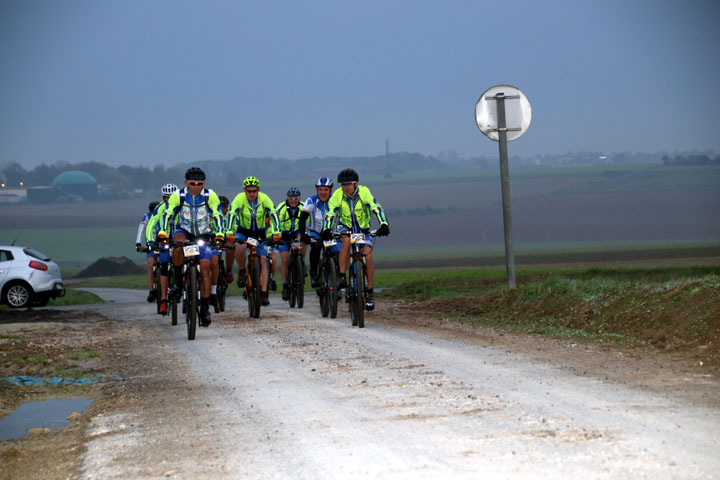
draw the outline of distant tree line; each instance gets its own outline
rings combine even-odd
[[[253,175],[263,179],[283,179],[312,178],[325,175],[335,176],[342,168],[353,167],[363,176],[371,174],[389,177],[409,172],[478,169],[498,169],[498,159],[492,156],[462,157],[452,150],[440,152],[436,157],[417,153],[399,152],[376,156],[354,157],[315,157],[295,160],[265,157],[237,157],[227,160],[206,160],[169,166],[157,165],[153,167],[123,165],[117,168],[98,162],[69,163],[64,161],[40,165],[27,171],[18,162],[0,166],[0,180],[10,186],[18,186],[22,181],[25,186],[49,186],[58,175],[68,170],[80,170],[93,175],[101,187],[101,196],[107,198],[122,197],[136,190],[154,190],[169,182],[182,184],[186,168],[199,165],[208,174],[208,184],[217,189],[228,188],[238,189],[246,175]],[[510,157],[510,168],[544,167],[579,165],[614,165],[662,163],[666,165],[720,165],[720,156],[712,152],[671,155],[623,152],[606,155],[595,152],[570,152],[562,155],[540,155],[529,157]],[[420,212],[402,212],[411,215]]]
[[[432,157],[419,154],[402,152],[373,157],[331,157],[290,160],[286,159],[237,157],[230,160],[207,160],[190,163],[179,164],[169,167],[158,165],[154,167],[125,165],[115,168],[98,162],[42,164],[31,170],[25,170],[19,163],[11,163],[0,170],[0,178],[9,185],[16,186],[21,182],[26,186],[49,186],[58,175],[66,171],[80,170],[92,175],[103,188],[111,191],[126,192],[138,189],[144,190],[157,188],[165,183],[181,183],[186,169],[191,166],[198,166],[205,170],[210,185],[239,187],[246,176],[253,175],[262,178],[291,178],[321,176],[329,175],[334,177],[341,169],[350,167],[358,169],[363,175],[372,174],[392,175],[413,171],[443,169],[444,163]]]
[[[720,156],[718,155],[713,156],[706,154],[694,154],[685,156],[676,155],[671,157],[669,156],[663,156],[662,161],[664,165],[673,166],[684,166],[707,165],[720,165]]]

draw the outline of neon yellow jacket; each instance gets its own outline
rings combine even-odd
[[[381,205],[376,201],[369,188],[358,184],[355,194],[349,197],[344,196],[342,189],[338,189],[333,193],[328,202],[328,211],[324,218],[323,229],[334,229],[336,222],[355,230],[366,230],[370,228],[371,212],[374,213],[381,226],[388,223]]]
[[[232,201],[229,209],[230,217],[227,233],[235,233],[231,228],[236,228],[238,233],[246,235],[251,232],[255,234],[262,231],[264,235],[267,226],[271,224],[270,220],[275,208],[273,203],[269,196],[262,192],[258,193],[257,203],[253,208],[248,201],[245,192],[240,192]],[[267,232],[271,234],[275,232]]]
[[[288,209],[290,208],[286,200],[277,205],[272,217],[273,226],[272,227],[273,233],[290,232],[296,232],[299,228],[299,217],[305,204],[301,200],[297,207],[297,211],[295,216],[291,216]]]
[[[157,206],[153,212],[153,214],[149,220],[146,229],[146,242],[156,242],[156,235],[159,229],[159,224],[163,217],[164,212],[167,206],[167,202],[160,202]]]

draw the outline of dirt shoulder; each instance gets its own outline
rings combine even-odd
[[[421,302],[389,302],[382,307],[388,314],[374,317],[372,321],[409,328],[419,328],[432,330],[440,334],[525,355],[570,371],[579,376],[590,376],[641,389],[650,389],[684,397],[693,401],[716,405],[720,404],[718,370],[702,362],[702,351],[692,350],[663,350],[653,346],[631,346],[614,343],[598,343],[583,339],[557,339],[536,335],[520,334],[498,329],[462,324],[447,317],[454,312],[450,308],[446,314],[431,311]],[[422,309],[423,315],[416,313]]]
[[[0,312],[0,379],[16,376],[109,379],[117,376],[121,379],[100,381],[87,385],[16,385],[7,381],[0,381],[0,416],[6,416],[23,403],[42,401],[53,398],[68,398],[81,397],[94,401],[85,411],[71,416],[67,427],[52,431],[40,428],[20,439],[0,440],[0,479],[63,479],[76,477],[79,471],[82,448],[86,440],[86,427],[93,417],[124,409],[133,394],[129,379],[137,374],[137,366],[125,361],[130,354],[132,341],[140,333],[136,327],[112,321],[98,314],[77,310],[29,310],[21,311]]]
[[[202,393],[187,385],[180,374],[181,364],[159,345],[155,351],[139,350],[140,340],[153,335],[153,329],[140,321],[112,320],[91,311],[70,310],[0,311],[0,378],[19,375],[52,376],[56,373],[87,377],[120,377],[120,380],[101,381],[88,386],[16,386],[7,382],[0,382],[0,416],[6,416],[23,403],[54,398],[82,397],[94,400],[89,408],[72,419],[68,427],[55,431],[40,431],[19,439],[0,441],[0,478],[29,479],[65,479],[79,476],[84,447],[89,440],[99,434],[88,427],[91,421],[151,407],[159,418],[168,413],[163,410],[163,399],[194,395],[201,401]],[[525,355],[569,371],[576,375],[606,379],[634,388],[661,391],[668,395],[677,395],[695,402],[716,405],[720,402],[720,386],[715,373],[704,369],[690,352],[663,352],[653,348],[621,347],[614,344],[597,344],[574,340],[558,340],[460,324],[439,313],[418,313],[422,304],[384,301],[372,317],[372,322],[402,328],[430,330],[435,334]],[[157,471],[158,477],[167,472]]]

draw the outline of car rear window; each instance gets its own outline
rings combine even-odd
[[[50,257],[49,257],[42,253],[34,249],[29,247],[24,247],[23,252],[27,255],[36,258],[43,261],[50,261]]]

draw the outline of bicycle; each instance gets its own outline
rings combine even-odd
[[[304,265],[302,254],[302,242],[298,241],[282,241],[281,243],[289,244],[290,248],[290,253],[288,267],[288,287],[290,291],[290,295],[288,301],[291,308],[303,308],[304,302],[304,286],[305,282]]]
[[[161,276],[161,264],[158,262],[161,246],[154,243],[151,249],[149,245],[138,250],[139,252],[148,253],[152,252],[155,257],[155,261],[153,267],[153,289],[155,293],[156,313],[160,315],[160,309],[162,301],[161,296],[161,284],[160,280]]]
[[[373,237],[377,237],[377,231],[373,230],[367,234],[363,233],[354,233],[347,231],[335,235],[340,236],[346,235],[350,237],[350,262],[348,287],[345,292],[349,305],[350,314],[352,322],[352,326],[358,326],[358,328],[364,328],[364,311],[366,307],[365,300],[367,281],[367,270],[365,262],[365,254],[363,250],[366,243],[366,235]]]
[[[244,242],[248,247],[246,251],[247,263],[245,276],[246,278],[243,296],[248,302],[249,316],[255,318],[259,318],[262,301],[261,271],[261,258],[257,250],[260,242],[257,238],[249,237]]]
[[[183,311],[186,315],[186,319],[188,340],[195,340],[197,321],[200,314],[200,272],[199,263],[200,247],[204,246],[206,241],[200,238],[190,241],[189,239],[182,242],[172,241],[172,247],[182,247],[184,259],[182,284],[183,288],[181,296],[183,301]],[[176,316],[178,299],[173,296],[173,315]]]
[[[316,292],[319,298],[321,314],[324,317],[337,318],[338,298],[337,280],[339,275],[339,267],[337,261],[337,253],[331,250],[337,243],[337,239],[334,238],[323,242],[322,256],[317,266],[317,278],[319,282]],[[310,243],[316,243],[322,241],[315,238],[311,238]]]
[[[214,307],[216,313],[224,312],[226,303],[226,295],[228,287],[225,263],[223,257],[223,252],[226,250],[234,250],[234,246],[227,246],[223,245],[221,246],[216,246],[220,251],[220,255],[218,259],[218,265],[219,271],[218,280],[216,286],[217,303]]]

